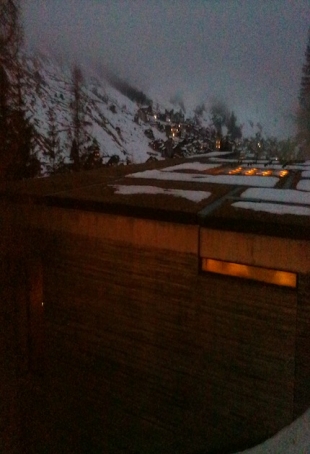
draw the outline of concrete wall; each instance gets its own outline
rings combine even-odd
[[[70,452],[145,453],[163,453],[228,452],[254,444],[268,437],[287,424],[309,404],[310,396],[305,386],[310,374],[307,360],[310,342],[308,334],[309,264],[299,256],[309,257],[309,244],[272,238],[221,232],[190,226],[100,214],[34,206],[16,211],[14,222],[30,227],[25,263],[32,260],[27,282],[30,341],[29,366],[34,380],[23,391],[24,397],[32,391],[33,398],[25,397],[23,435],[30,453],[45,445],[46,452]],[[298,289],[288,289],[267,284],[200,272],[200,256],[299,272]]]

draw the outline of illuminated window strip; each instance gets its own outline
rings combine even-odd
[[[297,284],[297,274],[295,273],[283,271],[269,269],[255,266],[245,265],[206,258],[202,258],[202,270],[208,272],[254,280],[282,286],[296,288]]]

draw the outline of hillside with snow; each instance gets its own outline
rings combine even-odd
[[[149,145],[150,140],[145,134],[145,129],[152,129],[155,139],[166,140],[166,134],[141,119],[135,122],[135,116],[139,108],[138,104],[134,102],[114,88],[104,79],[83,73],[82,89],[85,115],[85,131],[86,137],[85,148],[91,145],[94,139],[98,142],[100,149],[100,154],[103,159],[117,155],[122,163],[128,161],[135,163],[145,162],[150,156],[151,149]],[[23,62],[24,74],[22,83],[23,89],[23,98],[28,119],[35,129],[36,142],[35,151],[43,166],[43,174],[49,163],[49,158],[46,145],[51,131],[55,126],[61,150],[66,161],[69,161],[72,142],[72,102],[73,102],[71,69],[57,63],[53,59],[43,56],[24,57]]]
[[[245,155],[252,150],[252,156],[274,157],[281,154],[277,141],[268,139],[259,127],[252,123],[251,131],[245,134],[246,130],[236,122],[231,124],[234,113],[214,113],[202,103],[193,110],[188,110],[180,98],[165,100],[160,98],[152,99],[116,75],[104,70],[91,67],[80,67],[81,77],[79,84],[79,94],[82,107],[81,115],[82,135],[78,149],[78,168],[91,168],[100,164],[107,164],[112,157],[114,164],[125,163],[142,163],[150,159],[157,159],[189,156],[215,150],[241,152]],[[22,56],[22,72],[19,85],[24,112],[33,129],[32,152],[40,166],[40,176],[71,169],[75,165],[72,152],[76,131],[74,124],[76,100],[74,93],[74,66],[70,62],[58,61],[53,57],[40,54]],[[243,140],[232,137],[236,130],[240,130]],[[296,157],[298,150],[291,155],[286,154],[286,160]],[[293,144],[283,144],[288,148]]]

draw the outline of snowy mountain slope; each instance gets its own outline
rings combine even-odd
[[[97,77],[90,77],[85,74],[82,89],[85,102],[85,117],[87,141],[85,146],[90,145],[95,137],[99,144],[101,157],[107,157],[117,154],[122,162],[128,158],[132,162],[143,162],[148,160],[151,149],[148,144],[150,140],[144,134],[145,129],[152,129],[155,139],[166,139],[165,135],[156,128],[140,120],[139,124],[133,120],[138,110],[138,105],[112,87],[108,82]],[[73,101],[71,74],[70,68],[63,68],[50,58],[40,56],[24,58],[23,63],[25,74],[23,81],[25,108],[28,117],[35,128],[36,136],[36,150],[38,157],[43,164],[43,174],[48,162],[46,144],[51,128],[51,117],[54,117],[58,136],[63,157],[68,161],[72,142],[72,115],[71,106]]]

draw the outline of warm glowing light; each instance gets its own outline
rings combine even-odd
[[[267,176],[272,175],[272,170],[268,169],[269,170],[263,170],[257,171],[256,175]]]
[[[245,175],[254,175],[257,171],[257,169],[255,168],[251,168],[253,169],[250,169],[244,172]]]
[[[276,270],[253,266],[222,261],[212,259],[202,258],[202,270],[208,272],[242,278],[254,280],[282,286],[296,288],[297,284],[297,277],[296,273]]]
[[[283,177],[287,175],[288,175],[289,171],[285,169],[286,170],[277,170],[272,173],[276,176]]]
[[[242,167],[239,167],[235,169],[229,171],[228,174],[236,174],[241,172],[242,171]]]

